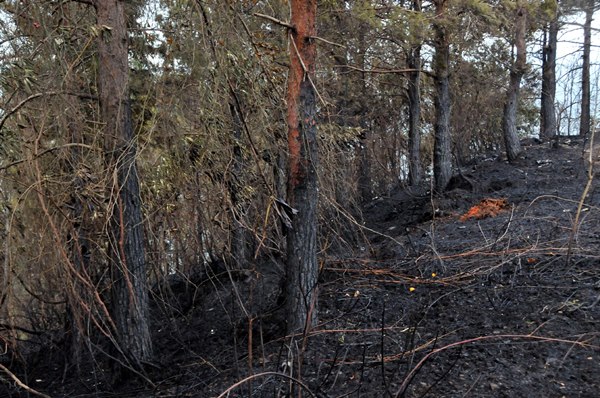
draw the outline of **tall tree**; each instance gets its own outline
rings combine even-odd
[[[585,20],[583,28],[584,32],[584,37],[582,61],[581,95],[580,137],[589,137],[591,124],[590,109],[590,62],[591,40],[591,26],[595,9],[595,0],[589,0],[583,3],[583,10],[585,13]]]
[[[317,155],[316,96],[314,81],[315,75],[316,45],[315,41],[316,31],[315,21],[317,9],[317,0],[291,0],[290,59],[287,94],[288,149],[288,202],[297,212],[292,218],[292,227],[287,236],[286,296],[288,331],[308,330],[317,322],[317,280],[318,276],[317,249],[317,203],[318,199],[317,178],[318,159]]]
[[[435,30],[434,44],[435,52],[433,61],[434,63],[434,78],[436,94],[435,97],[434,156],[433,164],[434,172],[434,187],[437,192],[443,192],[448,184],[452,175],[451,148],[450,122],[451,106],[449,83],[449,61],[450,47],[449,36],[446,24],[447,20],[448,0],[434,0],[435,8],[434,32]]]
[[[420,152],[421,138],[420,119],[421,115],[420,92],[421,45],[422,38],[419,32],[414,32],[413,42],[408,51],[408,56],[407,63],[410,70],[408,80],[409,122],[408,144],[409,158],[409,181],[410,185],[418,185],[421,180],[421,165]],[[421,0],[412,0],[412,10],[418,13],[421,13]]]
[[[559,27],[558,22],[558,9],[556,9],[552,18],[544,32],[544,39],[542,53],[542,78],[541,101],[541,109],[540,138],[551,139],[557,134],[557,125],[555,107],[554,103],[556,91],[556,52]]]
[[[358,98],[360,116],[358,117],[359,121],[359,125],[362,131],[360,139],[359,152],[360,165],[359,169],[358,182],[359,193],[362,203],[367,203],[373,198],[372,185],[370,150],[370,144],[372,140],[372,132],[366,115],[369,111],[367,92],[367,74],[365,73],[366,65],[367,41],[365,31],[367,29],[359,25],[360,29],[358,40],[357,62],[362,70],[360,73],[360,82],[359,89],[361,94]],[[355,120],[357,115],[353,115]]]
[[[526,70],[526,44],[527,10],[520,0],[518,0],[516,5],[515,14],[515,23],[514,40],[513,44],[516,50],[516,56],[510,71],[510,77],[503,117],[503,132],[507,156],[510,163],[517,159],[522,150],[517,132],[517,113],[521,80]]]
[[[119,347],[135,367],[139,365],[139,361],[149,360],[152,355],[152,344],[148,321],[148,297],[140,193],[136,161],[136,146],[132,125],[129,92],[128,41],[125,1],[119,0],[96,0],[97,24],[102,30],[98,37],[98,88],[101,116],[104,126],[104,147],[111,202],[110,208],[109,243],[109,257],[112,281],[112,315],[116,324]]]

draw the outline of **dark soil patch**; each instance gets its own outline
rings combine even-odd
[[[320,296],[320,326],[309,335],[284,338],[283,316],[277,302],[282,269],[276,258],[256,265],[255,271],[235,276],[218,270],[156,290],[155,319],[169,319],[154,326],[157,361],[147,372],[154,385],[152,389],[133,379],[110,392],[101,374],[62,378],[63,368],[45,363],[29,369],[27,380],[31,386],[56,396],[215,397],[241,379],[249,378],[227,396],[232,397],[286,397],[293,383],[280,373],[295,375],[309,388],[302,397],[379,397],[398,396],[417,397],[597,397],[600,390],[600,192],[595,181],[582,209],[575,233],[573,227],[586,179],[580,142],[564,142],[558,149],[542,145],[526,146],[523,159],[515,165],[491,158],[463,168],[444,197],[432,197],[425,188],[399,191],[366,205],[363,215],[371,245],[344,256],[323,259]],[[509,206],[493,218],[460,220],[460,216],[485,198],[505,198]],[[1,384],[6,396],[18,396],[17,389]]]

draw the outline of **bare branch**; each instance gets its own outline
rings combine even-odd
[[[294,26],[287,22],[280,20],[268,15],[259,13],[254,13],[251,15],[265,19],[272,22],[276,24],[287,28],[291,30],[295,30]],[[328,40],[317,36],[312,36],[309,38],[331,45],[343,48],[346,48],[346,46]]]
[[[365,69],[350,65],[336,65],[333,67],[343,68],[347,68],[352,70],[366,73],[385,74],[401,74],[413,72],[417,72],[418,71],[429,75],[431,72],[425,70],[408,68],[406,69],[383,69],[379,68],[373,69]]]
[[[344,45],[333,42],[317,36],[312,36],[311,39],[312,39],[323,42],[327,44],[343,48],[347,48]]]
[[[18,386],[29,393],[40,397],[47,398],[51,398],[51,397],[47,395],[37,391],[23,383],[18,377],[7,368],[4,365],[0,364],[0,370],[4,371],[15,383]]]
[[[292,30],[295,30],[295,27],[288,22],[282,21],[268,15],[263,14],[259,13],[253,13],[252,15],[268,20],[274,23]]]
[[[72,2],[84,4],[94,7],[96,6],[94,1],[88,0],[71,0]]]
[[[567,25],[580,27],[583,28],[584,26],[584,24],[576,22],[563,22],[563,25]],[[591,31],[600,32],[600,29],[594,27],[590,27],[590,29]]]
[[[62,94],[76,96],[80,98],[87,99],[96,99],[96,97],[83,93],[75,93],[60,91],[49,91],[49,92],[33,94],[23,100],[5,114],[0,121],[0,131],[2,130],[3,126],[8,118],[20,109],[29,102],[37,98],[44,96],[49,96],[60,95]]]
[[[280,377],[288,380],[299,385],[312,397],[316,398],[317,396],[310,390],[308,386],[301,381],[295,378],[283,373],[269,371],[249,376],[239,381],[228,388],[222,393],[217,398],[222,398],[228,396],[234,390],[240,386],[253,380],[259,378],[268,376],[275,377]]]
[[[77,143],[70,143],[59,146],[48,148],[38,153],[34,154],[31,158],[21,159],[12,162],[5,165],[0,165],[0,171],[2,171],[17,165],[31,160],[36,159],[46,154],[54,151],[60,149],[70,147],[82,147],[88,149],[97,149],[93,147],[85,144]]]

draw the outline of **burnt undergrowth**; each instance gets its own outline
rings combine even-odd
[[[110,369],[100,360],[76,371],[66,365],[60,335],[39,337],[31,355],[5,363],[29,387],[53,397],[129,396],[184,397],[283,397],[292,395],[305,397],[544,396],[593,396],[600,387],[597,375],[600,371],[600,276],[597,269],[600,262],[600,192],[596,180],[581,203],[586,178],[579,142],[564,142],[558,149],[539,145],[525,147],[524,157],[514,164],[491,158],[463,167],[455,185],[442,197],[431,196],[426,188],[400,189],[366,204],[361,215],[364,227],[360,233],[370,239],[363,245],[346,242],[320,254],[319,326],[307,335],[286,335],[280,287],[283,270],[281,257],[263,258],[242,272],[222,262],[193,277],[176,276],[152,289],[153,340],[157,351],[155,361],[146,365],[143,377],[132,377],[117,385],[111,384]],[[464,218],[467,211],[487,198],[500,199],[506,204],[491,216],[483,218]],[[6,396],[25,396],[29,393],[3,373],[0,391]]]

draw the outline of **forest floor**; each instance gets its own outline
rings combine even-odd
[[[579,213],[578,206],[587,181],[580,140],[564,140],[557,149],[544,144],[525,145],[523,158],[513,165],[491,157],[462,168],[462,177],[454,179],[448,192],[438,199],[423,191],[401,189],[366,205],[362,215],[369,244],[340,255],[321,258],[319,326],[308,335],[283,338],[282,315],[277,306],[282,267],[275,259],[257,265],[253,273],[208,277],[154,289],[154,299],[156,363],[147,368],[152,387],[133,378],[110,390],[105,375],[93,372],[76,377],[60,363],[39,359],[29,370],[26,380],[31,387],[55,397],[216,397],[230,389],[228,397],[285,397],[291,386],[302,390],[302,397],[599,397],[600,379],[600,181],[594,181]],[[18,396],[19,389],[0,383],[0,395]],[[286,377],[291,371],[304,387]]]

